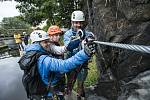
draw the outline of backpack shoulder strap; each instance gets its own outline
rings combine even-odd
[[[20,66],[21,69],[24,70],[29,70],[31,67],[32,66],[34,65],[36,61],[40,56],[46,54],[41,52],[35,51],[30,51],[28,52],[22,56],[18,62]]]

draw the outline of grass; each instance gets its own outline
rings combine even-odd
[[[88,72],[88,75],[85,82],[84,81],[84,86],[87,87],[88,87],[95,84],[97,81],[98,76],[98,72],[96,67],[95,56],[90,60],[88,67],[89,68]],[[77,85],[75,82],[74,89],[75,91],[77,87]]]
[[[88,66],[89,67],[88,74],[88,75],[85,82],[85,87],[87,87],[91,85],[94,85],[97,81],[98,76],[98,72],[96,67],[95,56],[91,59],[91,61]]]

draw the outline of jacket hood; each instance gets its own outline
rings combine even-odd
[[[44,50],[44,48],[38,43],[33,43],[35,44],[30,44],[25,48],[25,52],[32,51],[36,51],[45,52],[46,54],[46,50]]]

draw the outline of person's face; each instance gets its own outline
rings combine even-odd
[[[40,45],[47,51],[51,50],[50,49],[50,45],[49,47],[50,41],[48,39],[46,40],[44,40],[40,42]]]
[[[59,34],[54,34],[56,35],[50,35],[49,38],[50,36],[50,41],[53,42],[59,42],[60,36]]]
[[[77,29],[82,29],[84,26],[84,21],[72,21],[72,26],[75,31],[79,30]]]

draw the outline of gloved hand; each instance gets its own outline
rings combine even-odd
[[[69,51],[71,51],[79,46],[80,42],[80,40],[79,39],[75,39],[71,41],[70,42],[67,46],[66,49]]]
[[[85,35],[84,30],[83,32],[80,28],[77,32],[77,33],[79,36],[82,41],[85,37]]]
[[[94,34],[89,34],[89,35],[85,37],[85,41],[87,42],[91,42],[95,41],[95,37]]]
[[[86,37],[85,41],[86,40],[85,46],[84,44],[84,49],[85,53],[89,56],[91,56],[95,53],[96,45],[97,47],[96,43],[92,42],[95,40],[94,36],[93,36],[89,35],[91,36]]]
[[[83,41],[85,37],[83,32],[80,28],[77,32],[76,36],[71,36],[71,40],[67,47],[65,48],[69,51],[70,51],[76,48],[78,48],[78,47],[81,41],[82,42]]]
[[[95,51],[96,47],[96,44],[93,42],[88,42],[90,43],[86,43],[84,46],[84,49],[85,53],[89,56],[91,56],[95,53],[96,49]]]

